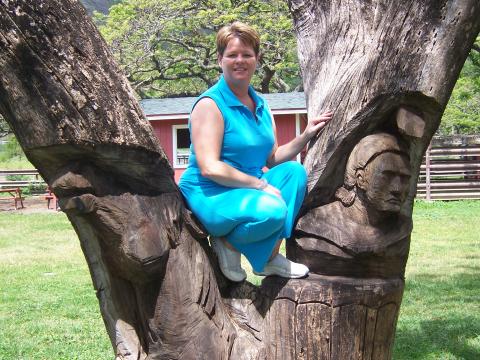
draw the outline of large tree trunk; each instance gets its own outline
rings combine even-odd
[[[318,275],[347,277],[355,286],[351,287],[350,299],[332,305],[336,312],[349,314],[340,320],[344,338],[331,334],[330,358],[390,359],[397,319],[403,292],[405,267],[409,249],[412,209],[422,157],[439,123],[456,80],[480,27],[480,3],[476,0],[457,1],[445,0],[408,0],[400,2],[383,0],[355,1],[329,1],[289,0],[297,35],[299,57],[310,116],[318,115],[326,109],[333,109],[335,116],[322,135],[310,147],[304,163],[309,172],[309,193],[304,203],[303,214],[298,221],[294,240],[286,247],[289,257],[305,263]],[[379,216],[372,210],[360,215],[349,203],[352,183],[348,178],[349,156],[362,138],[375,133],[382,133],[374,139],[385,139],[389,133],[407,146],[411,173],[407,196],[398,214]],[[384,283],[375,282],[376,302],[374,306],[365,296],[365,280],[371,281],[382,278]],[[335,344],[340,340],[342,349],[341,356],[335,356]],[[377,226],[368,222],[373,219],[381,220]],[[332,292],[342,292],[336,285],[332,285]],[[369,147],[386,146],[369,142]],[[364,147],[363,152],[372,151]]]
[[[299,42],[299,51],[311,116],[328,107],[335,110],[335,118],[309,151],[306,163],[310,174],[309,193],[290,254],[308,261],[316,273],[303,280],[266,279],[259,289],[247,283],[233,285],[222,276],[206,240],[207,235],[187,212],[173,179],[173,172],[147,121],[145,120],[129,86],[83,8],[74,0],[41,0],[33,2],[5,0],[0,3],[0,111],[12,127],[28,157],[55,192],[78,235],[89,266],[107,330],[118,359],[376,359],[390,358],[394,331],[403,288],[403,274],[408,248],[409,227],[401,234],[408,237],[393,253],[394,267],[377,253],[358,261],[354,255],[345,260],[319,248],[316,241],[326,237],[317,226],[322,206],[332,202],[334,191],[341,185],[347,155],[360,138],[377,130],[400,127],[410,143],[412,172],[417,175],[421,156],[435,130],[454,83],[480,25],[480,6],[477,1],[409,1],[395,6],[389,2],[291,1]],[[416,180],[412,175],[408,199],[401,215],[410,219]],[[323,260],[337,265],[331,273],[320,265]],[[402,104],[408,111],[392,116]]]

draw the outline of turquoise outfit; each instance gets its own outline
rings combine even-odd
[[[200,96],[195,104],[201,99],[207,97],[212,99],[222,113],[224,124],[224,134],[220,157],[222,161],[239,170],[252,176],[266,179],[268,183],[282,191],[282,199],[261,190],[249,188],[234,188],[224,186],[202,176],[197,162],[193,143],[190,147],[189,165],[180,180],[179,187],[190,208],[211,235],[218,237],[222,236],[246,257],[255,271],[261,272],[269,259],[278,239],[290,237],[294,222],[304,198],[306,186],[306,172],[302,165],[294,161],[290,161],[277,165],[264,174],[263,169],[274,145],[274,135],[272,127],[272,116],[264,99],[257,95],[250,85],[249,94],[255,103],[255,115],[235,96],[222,76],[216,84]]]

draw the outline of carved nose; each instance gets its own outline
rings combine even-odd
[[[401,191],[398,189],[392,189],[391,194],[395,196],[396,197],[400,197],[401,195]]]
[[[402,182],[400,177],[396,177],[392,180],[391,187],[391,192],[392,194],[397,196],[401,195],[402,191]]]

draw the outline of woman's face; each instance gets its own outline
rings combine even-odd
[[[228,43],[223,54],[218,56],[219,65],[221,66],[225,79],[230,83],[234,84],[245,83],[243,82],[249,83],[255,71],[258,59],[253,48],[247,45],[238,38],[233,37]]]

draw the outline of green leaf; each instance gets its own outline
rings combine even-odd
[[[124,70],[136,91],[143,97],[164,97],[180,95],[197,95],[213,84],[219,78],[220,70],[216,63],[215,35],[220,27],[238,20],[248,23],[258,31],[264,44],[262,48],[262,61],[266,64],[272,64],[271,68],[275,70],[274,77],[270,83],[267,92],[291,90],[301,82],[296,54],[296,45],[292,23],[286,2],[277,0],[270,1],[256,0],[243,1],[177,0],[124,0],[110,8],[109,15],[95,14],[95,20],[102,34],[111,47],[116,59]],[[264,73],[260,70],[251,82],[255,85],[260,84]]]

